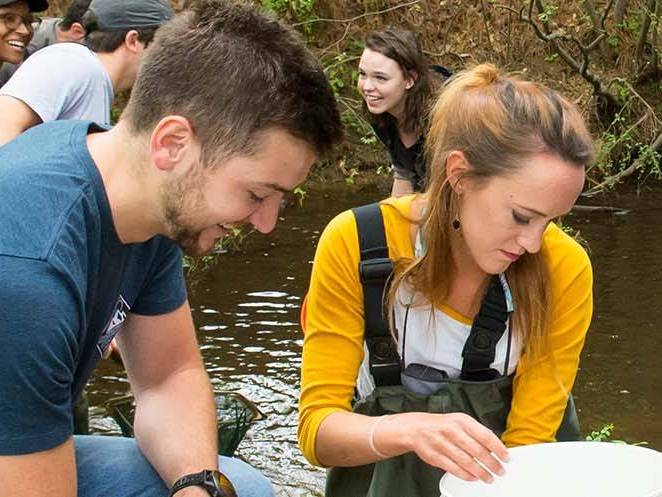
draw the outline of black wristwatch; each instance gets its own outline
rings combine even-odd
[[[204,488],[211,497],[237,497],[236,491],[230,481],[221,472],[214,470],[204,470],[198,473],[189,474],[184,476],[175,482],[169,494],[170,497],[183,488],[190,486],[199,486]]]

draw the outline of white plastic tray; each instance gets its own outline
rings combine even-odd
[[[564,442],[523,446],[510,449],[510,462],[505,464],[506,474],[502,477],[495,477],[494,483],[468,482],[446,473],[440,480],[440,497],[662,497],[662,453],[644,447],[604,442]]]

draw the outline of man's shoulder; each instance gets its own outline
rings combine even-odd
[[[73,42],[62,42],[49,45],[36,52],[23,63],[24,65],[29,63],[33,65],[39,61],[48,60],[52,62],[63,62],[68,66],[86,66],[101,67],[97,57],[89,48],[82,44]]]
[[[89,80],[99,80],[105,78],[105,69],[95,54],[86,47],[77,43],[64,42],[50,45],[36,52],[21,64],[11,78],[2,88],[1,93],[17,97],[22,100],[33,94],[41,95],[42,99],[46,90],[50,90],[48,97],[51,99],[61,91],[72,91],[70,87],[85,86]]]
[[[42,18],[42,19],[34,33],[29,45],[28,52],[28,56],[41,49],[57,42],[57,26],[61,20],[61,18]]]
[[[77,212],[76,205],[85,203],[95,199],[90,174],[91,165],[86,162],[75,135],[82,133],[86,123],[61,121],[35,127],[0,149],[0,231],[3,235],[0,239],[0,253],[13,256],[43,259],[47,257],[56,241],[58,232],[86,225],[86,221]]]
[[[68,42],[50,44],[35,52],[23,62],[14,76],[16,77],[24,73],[26,77],[32,78],[33,73],[39,73],[41,78],[54,79],[62,75],[73,81],[80,80],[88,74],[103,73],[104,69],[97,56],[88,48],[80,43]]]

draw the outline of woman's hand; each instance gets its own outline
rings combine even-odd
[[[374,443],[377,450],[389,455],[389,441],[403,437],[409,449],[417,454],[422,460],[431,465],[442,469],[464,480],[474,480],[478,479],[490,483],[494,478],[485,468],[498,475],[505,473],[501,462],[509,459],[507,449],[495,434],[468,415],[461,413],[440,414],[420,413],[404,413],[390,416],[376,428],[374,435]]]

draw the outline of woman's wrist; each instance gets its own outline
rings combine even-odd
[[[395,414],[376,417],[371,427],[369,435],[369,445],[373,454],[377,456],[381,459],[392,457],[411,451],[412,447],[410,432],[410,428],[407,423],[406,414]]]
[[[370,429],[368,439],[368,444],[370,449],[373,454],[381,459],[385,459],[391,456],[384,453],[376,447],[376,443],[375,441],[377,428],[378,428],[380,424],[386,420],[388,416],[384,415],[375,418]]]

